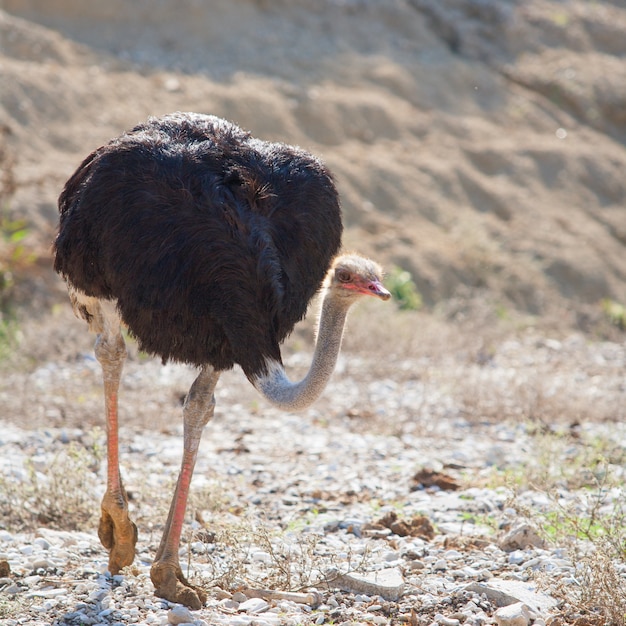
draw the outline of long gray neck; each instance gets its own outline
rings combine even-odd
[[[309,406],[318,398],[326,386],[336,364],[341,345],[344,327],[349,307],[349,303],[339,302],[326,293],[323,302],[320,317],[316,344],[312,363],[306,376],[299,382],[294,383],[290,381],[281,363],[274,361],[267,361],[267,374],[258,377],[252,381],[254,386],[270,403],[284,410],[300,410]]]

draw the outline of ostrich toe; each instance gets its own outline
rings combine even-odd
[[[183,604],[194,610],[198,610],[203,607],[207,599],[207,595],[205,591],[199,587],[192,584],[185,578],[179,565],[167,562],[156,562],[152,565],[150,573],[151,579],[155,587],[155,594],[159,597],[163,598],[171,602]]]
[[[98,529],[98,535],[102,544],[109,552],[109,570],[112,575],[117,574],[124,567],[132,564],[135,554],[135,547],[138,537],[137,526],[129,519],[127,509],[118,505],[108,506],[106,495],[102,505],[101,516]]]

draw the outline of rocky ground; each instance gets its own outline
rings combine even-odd
[[[73,362],[41,364],[29,374],[7,373],[0,389],[0,398],[10,412],[21,411],[25,419],[1,424],[0,457],[6,503],[2,514],[11,529],[0,531],[0,561],[7,562],[0,583],[1,624],[157,624],[191,622],[198,624],[438,624],[442,625],[613,624],[626,590],[626,565],[604,550],[600,535],[623,542],[625,432],[624,423],[626,350],[615,343],[589,344],[579,334],[556,340],[530,335],[493,344],[488,360],[423,354],[419,359],[397,357],[397,376],[379,376],[376,358],[346,352],[324,399],[302,415],[282,414],[261,402],[239,372],[226,373],[217,394],[218,409],[201,446],[180,560],[191,579],[209,590],[208,606],[194,613],[155,598],[148,574],[177,474],[182,444],[179,403],[194,374],[184,366],[165,366],[134,354],[127,366],[121,397],[123,470],[140,536],[135,566],[115,578],[106,573],[107,557],[95,534],[98,501],[104,485],[99,367],[89,352],[77,353]],[[534,398],[536,419],[516,419],[511,407],[521,406],[536,376],[543,379],[543,398]],[[306,359],[296,351],[287,359],[290,370],[299,374]],[[577,407],[598,418],[581,420],[567,407]],[[371,320],[355,315],[352,334]],[[607,422],[601,411],[621,416],[621,422]],[[588,522],[604,530],[582,536]],[[551,411],[566,418],[548,425]],[[563,378],[566,363],[578,364]],[[484,396],[471,392],[479,384]],[[609,581],[598,580],[598,568]],[[590,591],[598,603],[587,603]]]

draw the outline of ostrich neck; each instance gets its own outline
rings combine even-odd
[[[274,361],[267,362],[267,373],[256,378],[253,383],[257,390],[270,402],[279,408],[286,410],[298,410],[308,407],[317,399],[326,386],[335,366],[341,345],[344,327],[348,311],[349,305],[332,297],[327,293],[323,300],[320,316],[316,344],[312,362],[309,371],[301,381],[295,383],[290,381],[281,363]]]

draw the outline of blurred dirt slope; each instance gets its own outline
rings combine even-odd
[[[397,264],[410,271],[429,306],[456,296],[480,295],[496,305],[537,315],[561,313],[565,324],[576,324],[605,297],[626,303],[626,5],[622,2],[519,0],[141,0],[87,3],[77,0],[4,0],[5,13],[0,13],[0,112],[5,170],[11,170],[11,186],[4,184],[11,216],[26,216],[33,228],[28,241],[46,262],[56,223],[56,198],[65,180],[88,151],[147,116],[177,110],[209,112],[229,118],[264,138],[295,142],[321,155],[336,173],[343,199],[347,226],[346,245],[377,256],[385,265]],[[39,291],[60,293],[60,281],[45,279]]]

